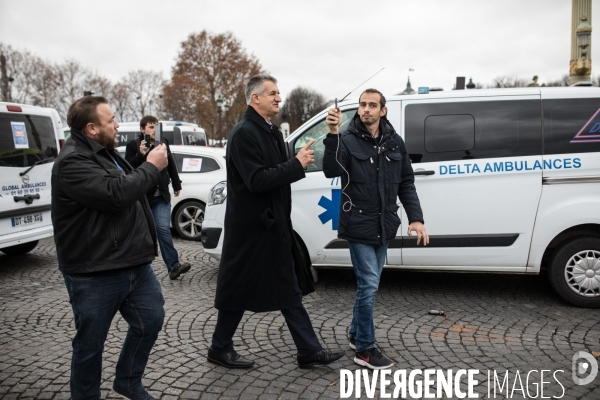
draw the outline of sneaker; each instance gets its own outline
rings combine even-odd
[[[359,365],[375,370],[379,370],[389,368],[395,364],[384,356],[382,354],[377,348],[371,348],[360,352],[356,352],[354,362]]]
[[[190,263],[185,262],[177,265],[169,274],[169,277],[172,281],[181,275],[189,271],[191,267]]]
[[[355,339],[353,338],[349,338],[349,346],[352,350],[356,350],[356,346]]]
[[[139,400],[156,400],[148,393],[145,388],[141,386],[133,390],[126,389],[121,387],[119,387],[113,384],[113,392],[119,397],[124,399]]]

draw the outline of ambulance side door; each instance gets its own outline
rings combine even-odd
[[[402,219],[403,223],[388,251],[388,264],[408,268],[498,271],[525,271],[536,213],[542,189],[542,152],[541,107],[539,95],[466,98],[446,98],[402,101],[403,134],[415,174],[415,185],[422,206],[426,227],[431,237],[430,246],[416,246],[416,238],[409,238],[405,231],[409,220],[403,211]]]

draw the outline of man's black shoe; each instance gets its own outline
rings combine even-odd
[[[180,275],[185,273],[189,271],[191,267],[190,263],[185,262],[179,264],[173,269],[169,275],[169,279],[173,280],[180,276]]]
[[[319,365],[326,365],[338,360],[345,354],[340,351],[333,352],[333,351],[323,349],[318,352],[313,354],[304,356],[300,355],[297,355],[297,361],[300,368],[305,369],[312,368]]]
[[[137,400],[155,400],[155,398],[150,395],[141,385],[138,388],[131,390],[125,388],[119,387],[113,384],[113,392],[119,397],[124,399]]]
[[[245,369],[253,367],[254,361],[249,360],[241,356],[234,350],[232,352],[219,354],[220,353],[215,353],[211,346],[208,350],[208,354],[207,359],[210,363],[217,364],[228,368],[239,369]]]

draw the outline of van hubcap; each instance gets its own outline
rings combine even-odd
[[[570,258],[566,264],[565,271],[565,278],[570,288],[578,294],[588,297],[595,297],[600,296],[600,252],[593,250],[588,250],[579,252]]]

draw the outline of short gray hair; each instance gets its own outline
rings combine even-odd
[[[245,93],[247,105],[251,105],[252,94],[256,93],[261,94],[263,87],[263,82],[267,80],[272,82],[276,84],[277,80],[273,76],[265,74],[260,74],[251,78],[248,82],[246,86]]]

